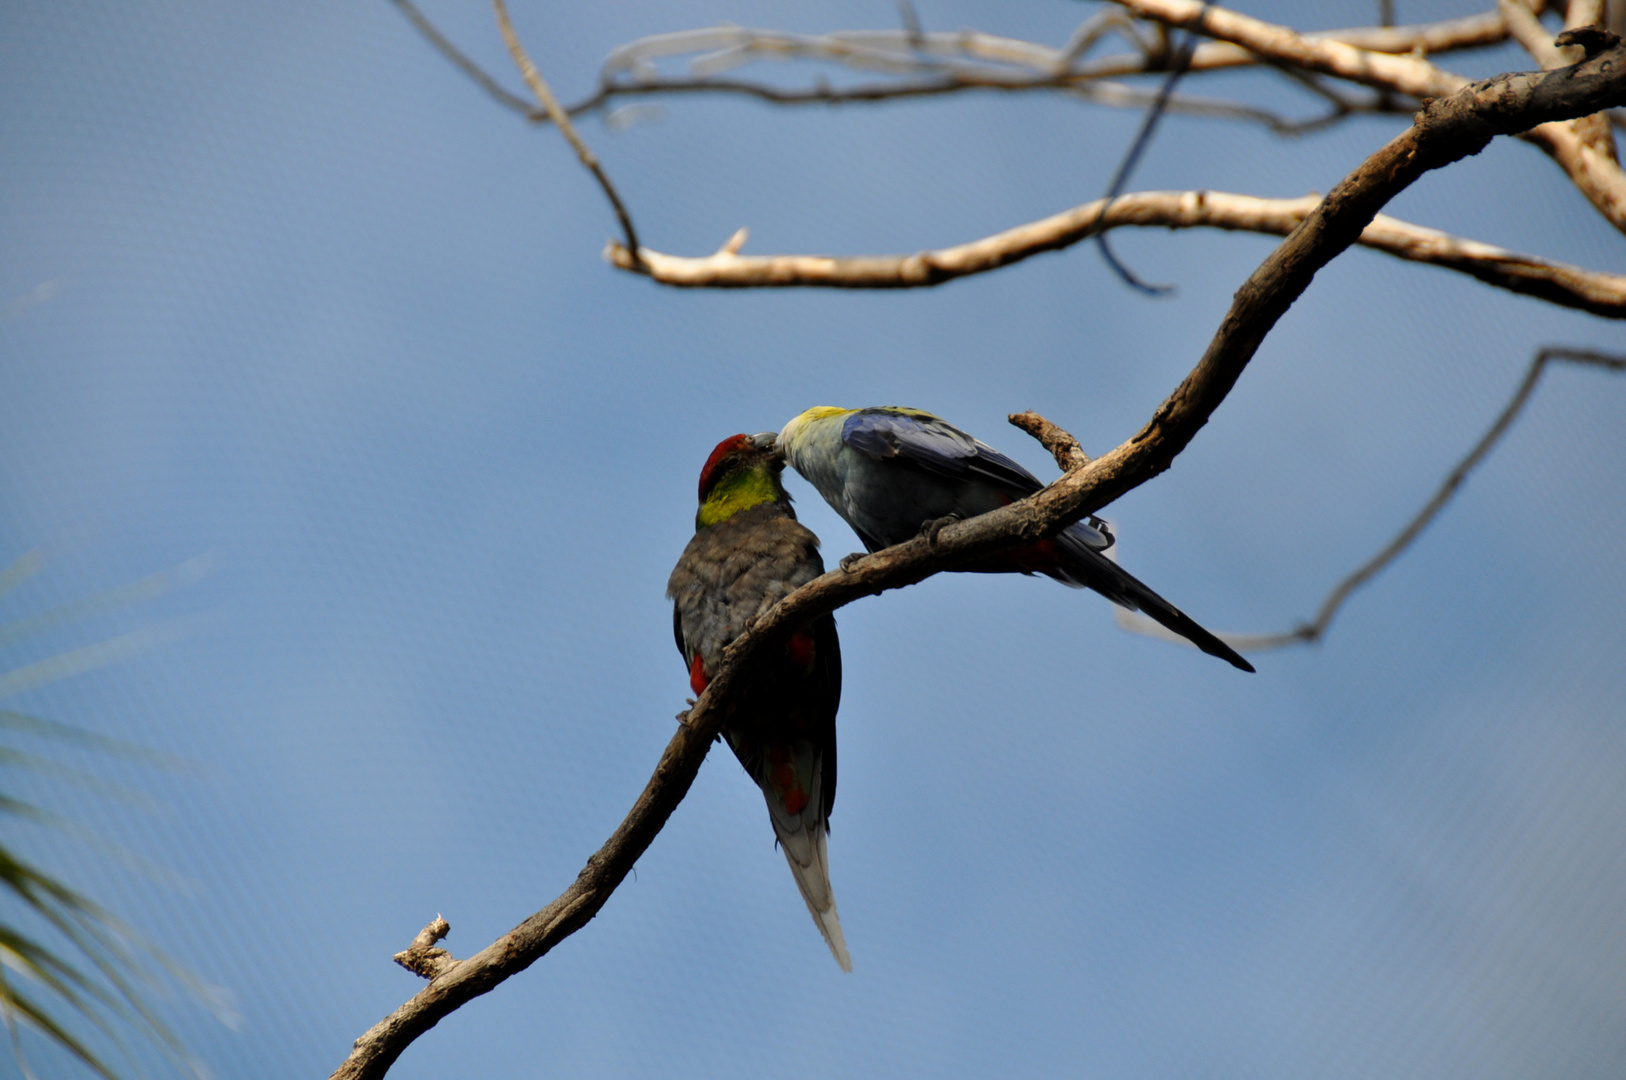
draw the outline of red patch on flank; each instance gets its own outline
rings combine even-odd
[[[706,672],[702,655],[696,654],[693,659],[690,666],[689,677],[691,688],[697,695],[703,693],[709,683],[709,677]]]
[[[798,788],[787,791],[784,800],[785,809],[791,814],[800,814],[807,805],[809,800],[807,794]]]
[[[793,636],[787,644],[787,655],[791,662],[804,671],[810,671],[813,665],[815,657],[815,644],[812,636],[809,632],[804,630]]]
[[[699,501],[703,503],[706,499],[717,478],[713,474],[723,459],[733,452],[744,448],[750,445],[750,436],[743,434],[737,434],[721,441],[710,454],[701,472],[699,482]]]
[[[1043,573],[1057,566],[1060,560],[1057,548],[1053,540],[1047,539],[1036,543],[1009,550],[996,556],[1022,572]]]

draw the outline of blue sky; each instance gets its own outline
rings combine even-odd
[[[1269,238],[1155,231],[1116,235],[1120,256],[1177,294],[1153,301],[1126,290],[1085,247],[933,290],[901,293],[674,292],[610,269],[598,255],[615,222],[556,132],[529,129],[435,56],[388,3],[286,8],[15,4],[0,11],[0,305],[0,563],[45,544],[47,569],[0,602],[13,618],[208,554],[217,570],[188,589],[8,649],[8,668],[131,631],[163,639],[135,657],[19,694],[6,704],[188,758],[187,772],[92,758],[82,764],[154,797],[154,812],[22,774],[6,781],[167,873],[144,873],[62,834],[17,832],[16,842],[146,931],[236,1001],[235,1030],[178,996],[167,1014],[221,1077],[327,1075],[355,1037],[421,985],[388,959],[439,911],[456,955],[471,953],[558,894],[633,802],[688,693],[661,590],[692,526],[695,476],[720,437],[774,427],[811,404],[908,404],[937,411],[1049,477],[1048,456],[1003,417],[1033,407],[1102,452],[1134,432],[1194,361]],[[843,976],[811,926],[748,778],[719,752],[627,883],[592,924],[532,969],[421,1038],[391,1075],[759,1076],[1404,1077],[1617,1076],[1626,1057],[1626,702],[1622,380],[1560,368],[1458,499],[1400,562],[1354,598],[1320,648],[1263,655],[1252,678],[1196,652],[1120,632],[1105,601],[1039,580],[948,575],[838,612],[846,669],[830,865],[856,972]],[[1259,632],[1292,626],[1411,515],[1508,398],[1539,345],[1626,348],[1618,325],[1358,250],[1332,264],[1281,322],[1224,406],[1170,472],[1111,506],[1125,565],[1213,630]],[[719,97],[670,100],[656,124],[583,126],[655,249],[701,255],[747,224],[752,252],[904,252],[971,239],[1099,196],[1138,116],[1041,97],[972,97],[793,111]],[[1534,149],[1506,140],[1407,191],[1389,211],[1419,223],[1598,269],[1626,270],[1626,245]],[[1397,118],[1365,118],[1299,140],[1170,116],[1130,186],[1292,196],[1329,187],[1399,128]],[[892,3],[513,6],[516,25],[563,98],[581,96],[609,48],[642,34],[727,22],[806,31],[894,24]],[[1087,9],[920,3],[922,21],[1060,43]],[[435,1],[424,7],[452,38],[517,88],[485,6]],[[1311,28],[1370,22],[1371,5],[1250,3],[1245,11]],[[790,482],[830,561],[859,545],[808,486]],[[1530,65],[1506,48],[1449,62],[1470,76]],[[1206,93],[1272,94],[1269,77],[1235,73],[1203,84]],[[1468,12],[1473,4],[1405,2],[1403,22]],[[48,303],[12,302],[57,281]]]

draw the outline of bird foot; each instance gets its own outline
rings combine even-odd
[[[937,547],[939,533],[946,527],[964,519],[960,515],[952,513],[926,523],[921,530],[921,535],[925,537],[930,547]]]
[[[839,561],[839,565],[842,571],[848,573],[853,572],[853,568],[857,561],[865,557],[865,553],[859,553],[855,552],[842,557]]]
[[[1107,541],[1108,549],[1115,544],[1115,537],[1111,531],[1108,523],[1092,514],[1088,516],[1087,520],[1088,524],[1103,536]]]

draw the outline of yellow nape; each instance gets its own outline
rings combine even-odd
[[[782,452],[791,447],[795,447],[804,435],[806,426],[817,421],[839,416],[849,415],[857,410],[831,406],[816,406],[799,414],[786,423],[781,430],[778,440],[778,444]]]
[[[830,406],[817,406],[806,410],[792,421],[809,421],[822,419],[837,415],[843,415],[851,413],[857,410],[840,407]]]
[[[784,495],[772,473],[767,468],[743,468],[729,473],[720,479],[696,512],[696,530],[704,529],[726,520],[743,511],[760,504],[778,501]]]

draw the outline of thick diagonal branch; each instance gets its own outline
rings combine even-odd
[[[1480,439],[1454,467],[1419,511],[1379,550],[1330,589],[1312,621],[1302,623],[1288,631],[1269,633],[1222,633],[1217,635],[1235,650],[1248,653],[1319,642],[1346,601],[1406,551],[1446,507],[1470,475],[1482,463],[1527,405],[1549,363],[1562,362],[1617,373],[1626,372],[1626,356],[1562,347],[1546,347],[1537,352],[1515,392]],[[1134,633],[1190,644],[1141,613],[1115,607],[1113,616],[1120,626]]]
[[[1237,44],[1267,60],[1421,98],[1432,98],[1454,93],[1468,84],[1463,77],[1438,68],[1417,56],[1395,56],[1366,50],[1338,41],[1317,39],[1198,0],[1115,0],[1133,14]],[[1615,162],[1565,124],[1549,123],[1533,126],[1521,134],[1556,160],[1583,194],[1616,228],[1626,231],[1626,175]]]
[[[532,964],[595,915],[653,839],[690,786],[731,706],[741,675],[809,619],[868,595],[903,586],[1016,542],[1036,540],[1089,513],[1168,468],[1225,397],[1270,329],[1327,262],[1352,244],[1382,205],[1419,176],[1481,149],[1493,136],[1591,113],[1626,101],[1626,49],[1616,47],[1572,68],[1546,73],[1509,75],[1479,83],[1425,108],[1409,131],[1387,145],[1336,187],[1316,210],[1249,278],[1198,365],[1132,439],[1025,500],[941,530],[933,544],[921,537],[857,560],[849,569],[827,573],[786,598],[727,649],[723,664],[675,734],[634,808],[560,897],[483,950],[434,977],[417,995],[359,1038],[334,1078],[381,1078],[406,1046],[458,1007]]]

